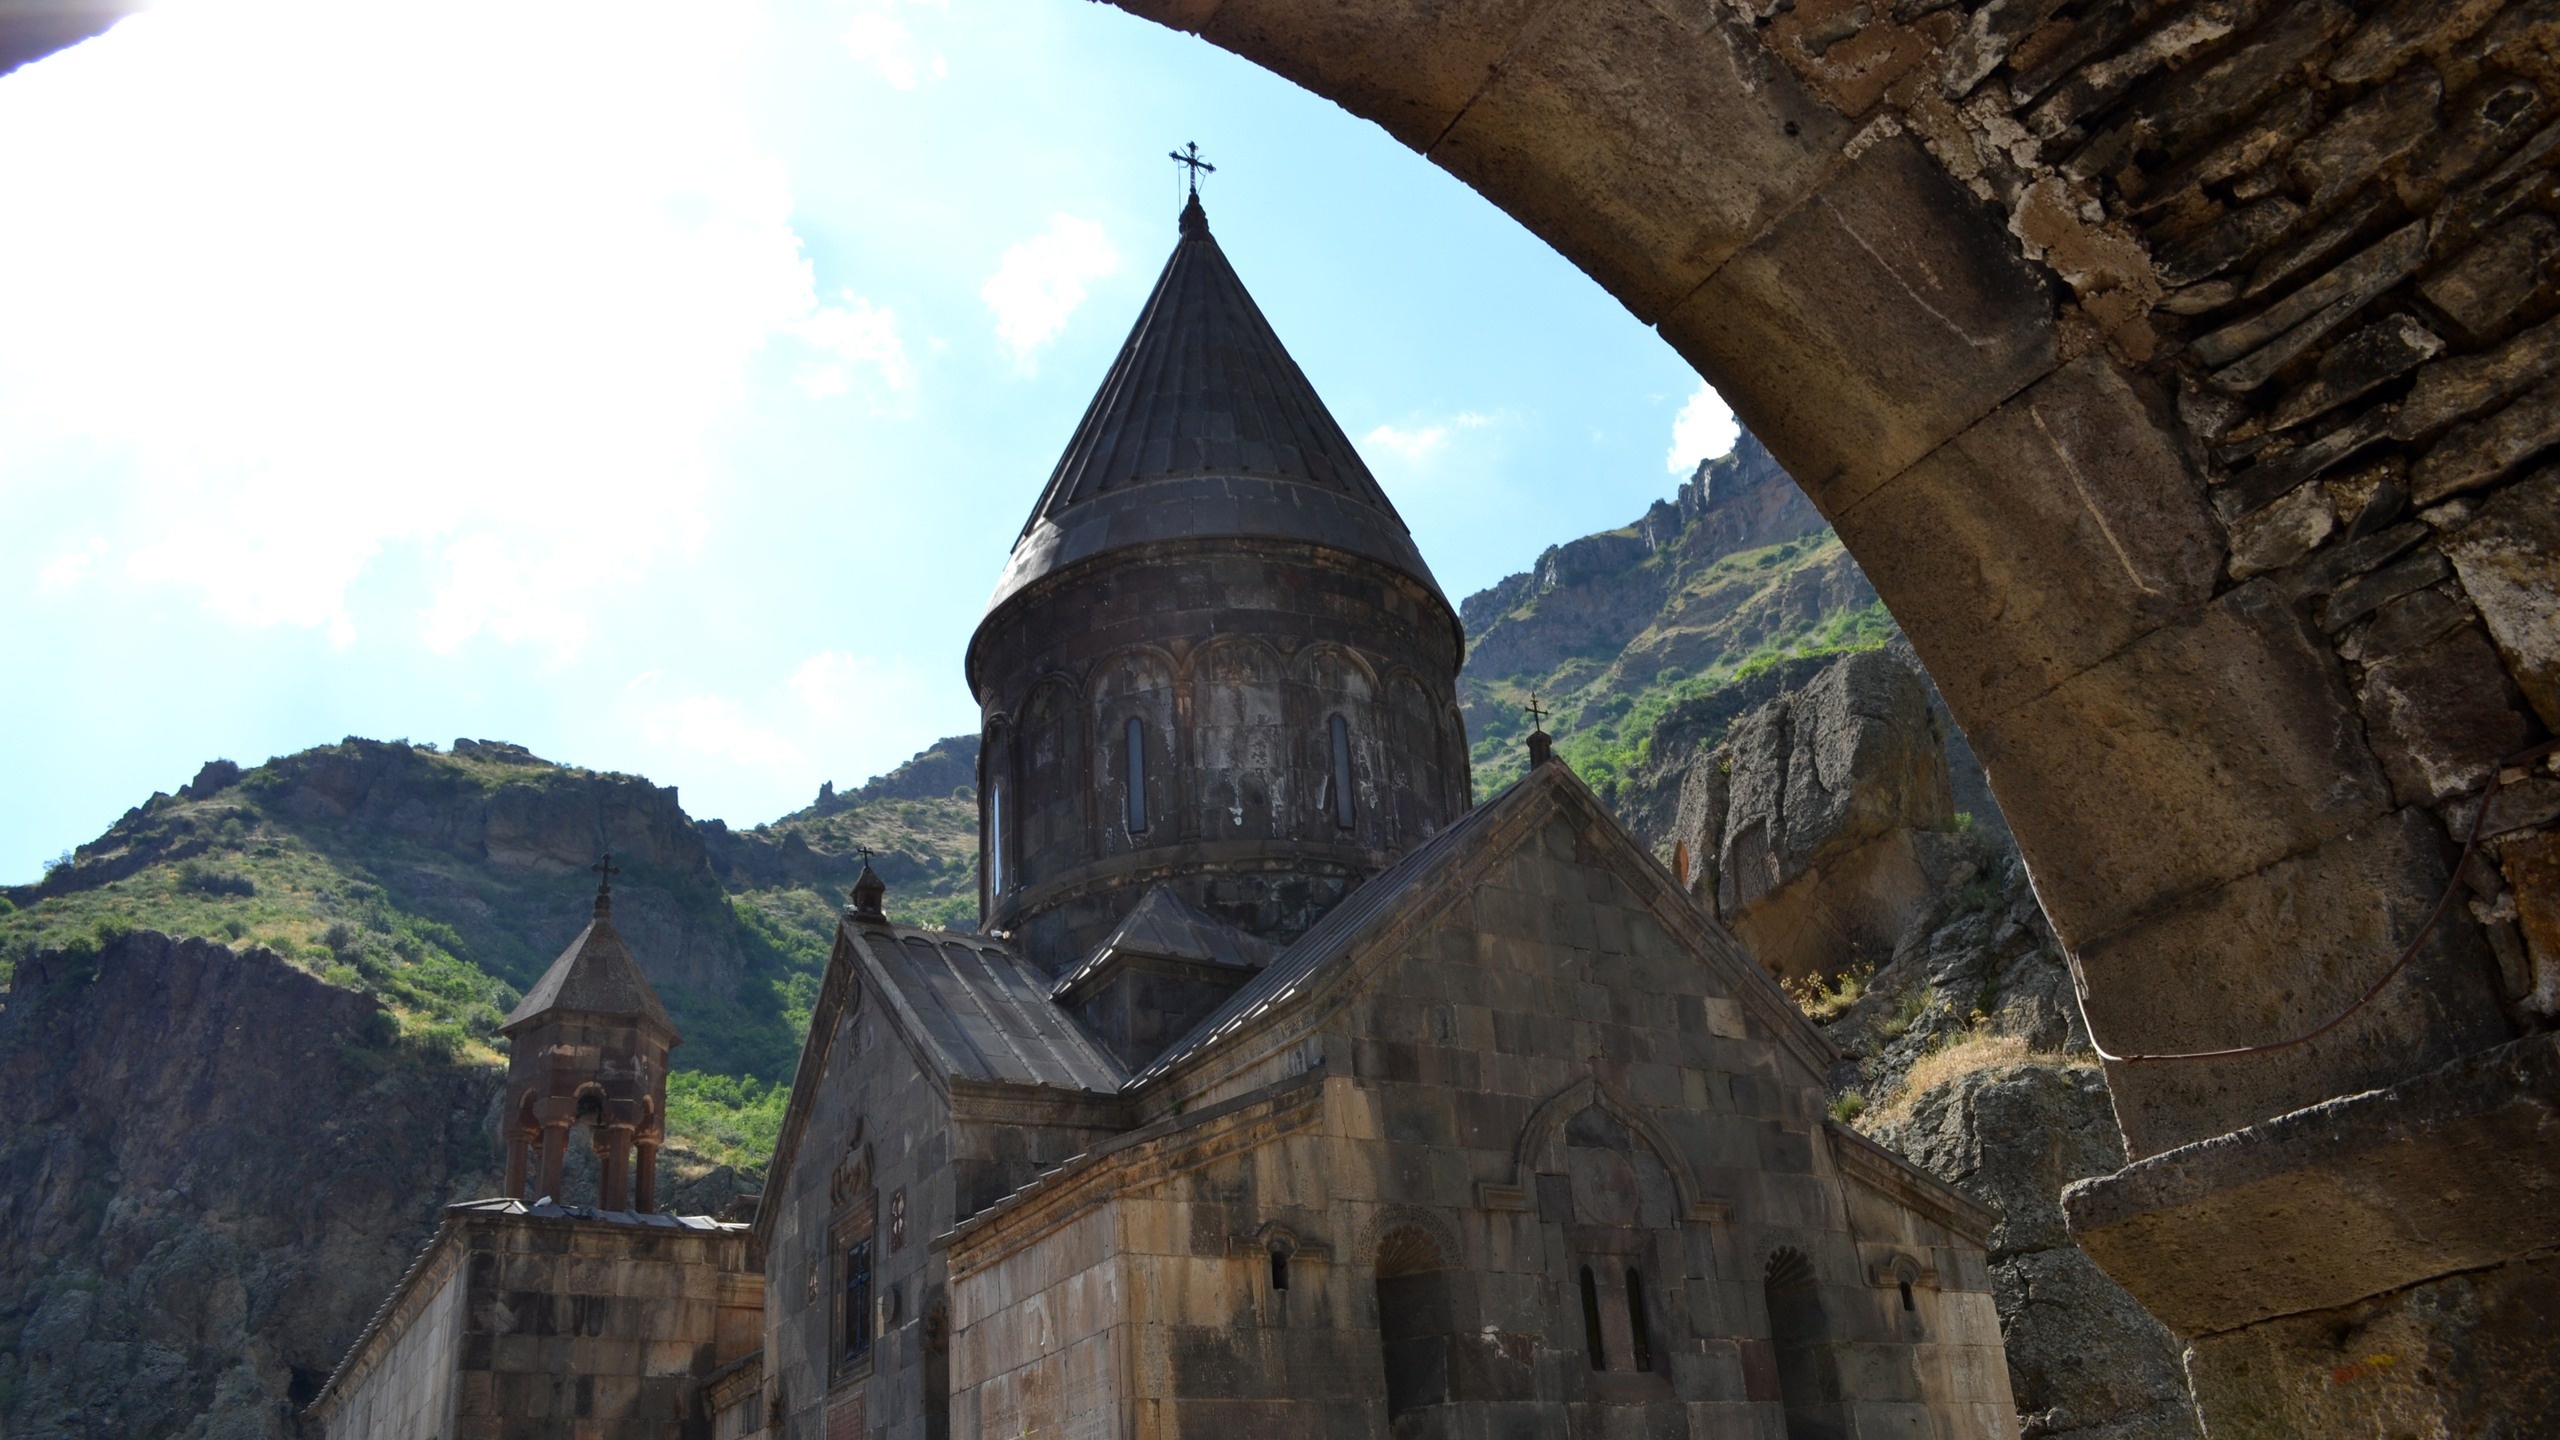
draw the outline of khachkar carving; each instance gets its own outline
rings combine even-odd
[[[513,1047],[508,1080],[506,1199],[551,1199],[565,1204],[563,1172],[573,1130],[584,1127],[600,1161],[596,1205],[605,1211],[655,1211],[655,1159],[664,1139],[667,1054],[681,1039],[611,919],[611,878],[618,872],[607,856],[595,868],[600,876],[592,920],[527,994],[502,1029]]]

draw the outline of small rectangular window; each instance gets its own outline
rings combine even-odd
[[[1353,828],[1356,818],[1352,785],[1352,764],[1347,722],[1338,712],[1329,718],[1332,771],[1331,782],[1334,816],[1337,826],[1344,829]]]
[[[871,1320],[873,1275],[871,1238],[867,1235],[845,1248],[842,1265],[843,1274],[840,1359],[851,1364],[868,1355],[872,1343]]]
[[[1126,779],[1125,809],[1127,830],[1132,836],[1145,833],[1148,827],[1148,819],[1145,792],[1146,783],[1145,736],[1143,720],[1132,716],[1125,725]]]

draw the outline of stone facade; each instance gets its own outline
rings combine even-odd
[[[457,1205],[305,1415],[328,1440],[711,1440],[714,1428],[703,1381],[722,1367],[754,1352],[760,1343],[763,1275],[752,1263],[746,1226],[703,1219],[614,1214],[500,1200]]]
[[[1132,1086],[1135,1128],[962,1225],[949,1239],[954,1430],[961,1435],[1547,1435],[1620,1433],[2014,1435],[2015,1421],[1982,1249],[1991,1214],[1825,1116],[1823,1043],[1743,952],[1687,901],[1569,772],[1551,763],[1371,887],[1278,962],[1224,1032]]]

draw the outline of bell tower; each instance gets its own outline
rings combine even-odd
[[[1053,974],[1074,966],[1155,887],[1249,935],[1285,945],[1356,885],[1460,816],[1472,802],[1465,736],[1454,698],[1464,633],[1395,509],[1227,262],[1195,192],[1180,215],[1178,241],[1135,325],[1033,509],[968,650],[967,677],[982,709],[982,915]]]
[[[573,1131],[584,1126],[600,1160],[599,1210],[651,1212],[656,1208],[654,1163],[664,1139],[667,1056],[682,1039],[611,919],[613,866],[608,854],[594,868],[601,876],[590,923],[563,951],[500,1027],[511,1044],[506,1131],[506,1199],[560,1199],[564,1162]],[[535,1184],[527,1195],[528,1171]]]

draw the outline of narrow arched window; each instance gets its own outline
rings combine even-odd
[[[1286,1291],[1289,1287],[1290,1250],[1283,1244],[1276,1241],[1269,1246],[1270,1283],[1274,1292]]]
[[[1653,1370],[1652,1349],[1645,1311],[1643,1284],[1638,1270],[1631,1267],[1625,1271],[1625,1296],[1634,1365],[1639,1372]]]
[[[1356,816],[1352,786],[1351,750],[1347,722],[1340,713],[1329,716],[1329,732],[1331,752],[1331,783],[1334,818],[1338,827],[1348,829],[1354,827]]]
[[[991,910],[1004,893],[1006,877],[1004,834],[1004,786],[1000,782],[990,785],[988,796],[987,832],[985,839],[988,862],[988,899]]]
[[[1145,733],[1143,720],[1132,716],[1125,724],[1126,780],[1125,806],[1126,828],[1132,836],[1144,833],[1149,828],[1145,794],[1146,782]]]
[[[1579,1281],[1589,1363],[1591,1370],[1598,1371],[1607,1369],[1605,1345],[1596,1280],[1592,1269],[1588,1265],[1581,1267]]]

